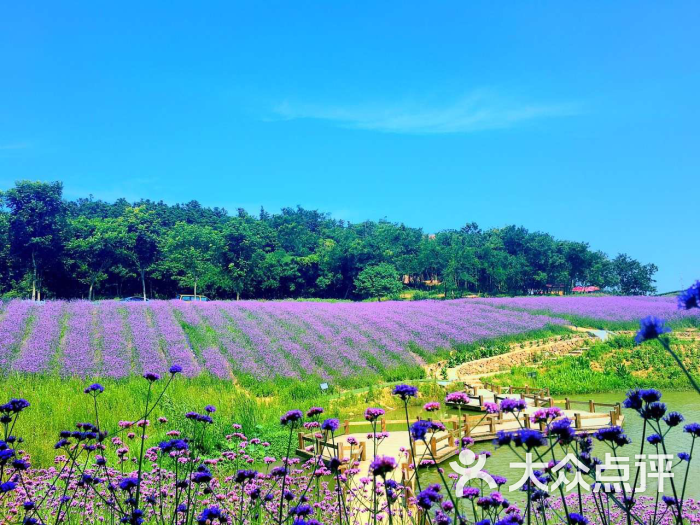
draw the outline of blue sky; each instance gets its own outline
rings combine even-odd
[[[331,2],[317,2],[80,2],[6,2],[0,10],[0,190],[20,179],[63,180],[68,199],[91,194],[104,199],[147,197],[172,203],[196,199],[206,205],[256,210],[298,205],[324,210],[350,222],[384,217],[434,231],[476,221],[484,228],[514,223],[569,239],[582,240],[613,255],[621,251],[659,266],[658,289],[674,290],[700,277],[698,218],[700,147],[700,62],[699,2]]]

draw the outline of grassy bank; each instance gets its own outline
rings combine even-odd
[[[500,355],[512,351],[514,346],[520,345],[524,347],[527,344],[537,344],[542,341],[558,336],[565,337],[573,337],[574,335],[570,329],[560,325],[547,325],[545,328],[520,334],[516,334],[479,341],[469,344],[461,344],[455,345],[453,349],[447,352],[442,356],[447,360],[446,367],[454,367],[464,363],[480,359]]]
[[[673,359],[657,341],[648,342],[639,346],[635,345],[631,336],[618,336],[606,342],[598,342],[594,344],[580,356],[568,356],[540,363],[535,367],[514,367],[510,372],[497,375],[493,379],[497,384],[520,386],[528,385],[539,388],[549,388],[552,393],[557,395],[620,391],[638,387],[652,387],[670,390],[682,390],[690,388],[690,384]],[[682,340],[671,338],[672,346],[683,358],[688,368],[697,375],[700,368],[700,343],[696,340]]]
[[[371,405],[389,408],[398,406],[389,389],[375,386],[356,394],[338,396],[337,392],[322,393],[317,383],[296,381],[279,384],[275,394],[267,396],[252,392],[238,384],[204,375],[193,379],[176,376],[167,390],[159,407],[151,415],[147,446],[153,446],[167,438],[166,431],[188,429],[190,423],[183,416],[189,411],[203,412],[206,405],[214,405],[217,409],[213,416],[214,424],[207,428],[206,445],[211,452],[229,447],[225,436],[233,432],[232,423],[241,424],[248,438],[257,437],[272,444],[266,454],[278,457],[283,455],[288,433],[279,423],[280,416],[290,409],[306,410],[312,406],[322,406],[326,411],[323,417],[360,418],[365,407]],[[1,402],[6,402],[11,397],[23,397],[31,403],[31,407],[22,413],[14,434],[25,439],[23,446],[31,455],[35,466],[47,466],[52,464],[55,453],[53,446],[58,440],[60,431],[65,429],[74,430],[77,422],[95,422],[95,416],[92,398],[82,392],[92,381],[51,376],[14,375],[0,379]],[[99,380],[106,390],[98,397],[100,425],[112,435],[118,430],[120,421],[135,421],[142,418],[148,387],[147,381],[137,376],[122,380]],[[444,390],[433,382],[422,382],[418,385],[422,393],[420,401],[444,395]],[[154,383],[154,392],[159,394],[167,381],[163,380]],[[122,432],[120,436],[129,445],[136,445]],[[158,423],[158,417],[165,417],[168,423]]]

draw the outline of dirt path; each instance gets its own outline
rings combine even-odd
[[[546,340],[541,340],[530,343],[523,347],[520,342],[511,345],[512,350],[506,353],[491,357],[484,358],[472,361],[447,369],[447,380],[456,380],[463,381],[494,374],[511,368],[513,366],[531,363],[540,358],[557,357],[573,353],[579,353],[596,339],[585,330],[577,330],[578,334],[568,338],[556,336]],[[447,361],[443,361],[424,366],[428,376],[442,379],[442,370]]]

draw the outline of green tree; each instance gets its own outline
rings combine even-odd
[[[275,251],[276,242],[274,230],[265,222],[257,220],[240,209],[238,216],[229,220],[223,227],[223,238],[225,245],[226,266],[229,276],[231,289],[236,295],[236,300],[240,299],[241,295],[254,296],[255,292],[255,273],[253,269],[253,260],[259,262],[265,258],[264,254]]]
[[[31,300],[40,300],[42,296],[42,286],[47,272],[57,267],[63,250],[63,237],[65,229],[66,210],[62,197],[62,183],[58,182],[49,183],[26,181],[18,181],[14,187],[3,194],[4,203],[10,211],[9,228],[8,232],[9,236],[10,254],[20,268],[25,271],[31,286]]]
[[[11,285],[10,272],[10,254],[9,231],[10,217],[9,213],[0,211],[0,293],[8,292]]]
[[[396,269],[393,265],[386,263],[381,263],[377,265],[369,266],[360,272],[355,281],[356,292],[361,295],[367,297],[376,297],[378,301],[381,301],[381,297],[400,293],[402,289],[402,284],[399,279],[399,275]]]
[[[262,210],[257,217],[240,210],[232,217],[223,208],[208,208],[195,201],[173,205],[149,200],[105,202],[91,197],[63,202],[60,183],[24,182],[3,194],[4,209],[0,210],[0,293],[13,296],[28,295],[40,299],[48,289],[56,297],[74,297],[87,286],[88,296],[95,296],[98,285],[101,291],[114,286],[118,294],[140,293],[144,296],[172,296],[187,279],[196,275],[198,290],[207,279],[207,292],[219,297],[255,298],[312,297],[355,298],[368,293],[359,285],[362,272],[383,264],[395,268],[399,280],[416,289],[438,284],[447,297],[469,292],[513,295],[545,290],[547,284],[592,285],[622,293],[651,293],[654,289],[655,265],[644,265],[624,254],[612,260],[603,252],[593,252],[586,243],[557,240],[549,234],[515,226],[484,230],[472,222],[457,230],[444,230],[428,236],[422,230],[384,219],[353,224],[331,218],[327,213],[300,208],[284,208],[276,215]],[[193,238],[207,236],[222,240],[222,254],[210,257],[208,247],[192,248],[203,265],[191,271],[185,262],[184,247],[174,239],[183,232],[183,224],[198,232]],[[105,232],[115,230],[117,250],[106,241]],[[74,233],[66,228],[68,218]]]
[[[163,240],[161,248],[163,255],[163,259],[159,266],[161,270],[167,273],[182,286],[192,288],[195,295],[205,287],[217,285],[217,281],[224,279],[222,268],[224,244],[221,233],[209,226],[202,226],[180,222],[174,225],[167,233]]]
[[[146,290],[146,276],[154,269],[160,255],[158,239],[162,233],[159,221],[154,210],[148,210],[145,206],[133,207],[129,206],[123,209],[122,222],[124,230],[124,251],[125,257],[135,269],[140,279],[142,295],[145,301],[147,297]]]
[[[613,264],[603,252],[598,251],[590,253],[590,267],[586,273],[584,284],[589,285],[597,286],[602,289],[613,289],[619,286],[619,279],[617,275]]]
[[[630,257],[626,254],[619,254],[612,262],[613,267],[619,281],[619,291],[624,295],[644,295],[656,292],[656,287],[652,284],[656,281],[652,278],[659,269],[653,264],[649,264],[643,265],[638,261]]]
[[[93,300],[95,286],[108,278],[107,270],[118,257],[124,240],[124,231],[120,220],[111,218],[105,219],[80,217],[69,221],[70,239],[66,244],[66,257],[68,265],[72,268],[74,277],[80,282],[88,286],[88,299]]]

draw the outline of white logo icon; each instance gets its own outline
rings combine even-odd
[[[492,489],[497,489],[498,487],[491,475],[482,470],[486,462],[486,457],[482,455],[477,457],[470,449],[463,449],[459,455],[459,462],[452,461],[450,465],[455,472],[461,475],[456,486],[456,496],[462,497],[465,484],[474,479],[482,479]],[[475,466],[466,468],[461,465],[469,465],[474,463],[477,462]]]

